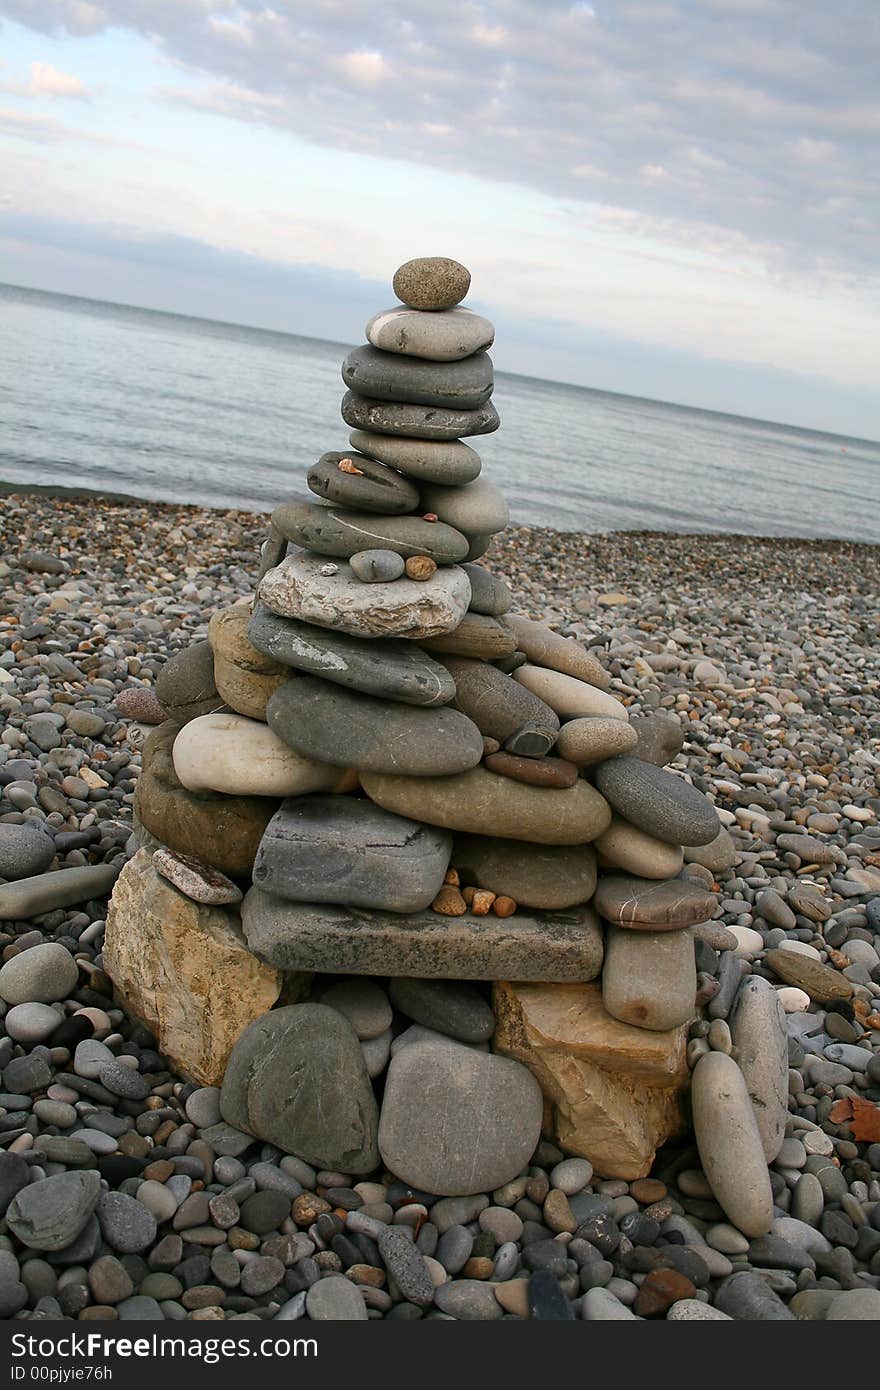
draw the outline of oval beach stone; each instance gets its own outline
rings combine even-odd
[[[471,539],[475,537],[494,534],[505,529],[509,521],[509,509],[503,491],[482,474],[474,481],[458,487],[424,484],[420,491],[420,510],[438,515],[439,519]]]
[[[489,320],[471,311],[455,307],[446,310],[427,312],[398,305],[373,316],[367,323],[365,336],[372,345],[385,351],[442,362],[456,361],[491,346],[494,340],[494,328]]]
[[[339,564],[337,572],[330,575],[321,573],[326,567],[320,556],[300,552],[287,556],[280,565],[263,576],[258,594],[268,608],[281,616],[287,616],[363,638],[399,636],[414,640],[441,634],[456,628],[467,610],[471,587],[464,571],[457,566],[440,567],[428,580],[418,582],[403,578],[384,584],[363,585],[353,577],[349,565]]]
[[[265,891],[288,900],[333,903],[374,909],[407,912],[427,909],[439,890],[449,864],[452,842],[447,832],[390,814],[370,803],[345,797],[311,796],[286,800],[269,824],[258,851],[253,877],[256,884]]]
[[[606,950],[602,979],[603,1002],[608,1013],[621,1022],[656,1031],[667,1031],[689,1022],[695,1016],[696,973],[693,940],[688,931],[634,932],[611,925],[606,934]]]
[[[744,1077],[735,1061],[725,1053],[713,1051],[700,1058],[693,1072],[691,1097],[695,1135],[703,1169],[716,1199],[731,1223],[747,1236],[758,1237],[768,1233],[773,1217],[773,1196],[762,1142]]]
[[[381,401],[361,396],[349,390],[343,398],[341,409],[343,419],[351,428],[370,432],[443,441],[491,433],[498,429],[501,422],[494,405],[489,401],[474,410]]]
[[[669,844],[628,823],[618,816],[614,816],[610,826],[596,842],[596,848],[604,864],[640,878],[661,879],[673,878],[680,872],[683,862],[683,853],[680,846]]]
[[[342,376],[346,385],[360,396],[382,401],[407,403],[467,410],[476,409],[488,401],[493,391],[494,381],[492,361],[484,351],[452,363],[440,364],[409,356],[384,352],[369,344],[352,350],[342,363]]]
[[[707,844],[717,837],[719,824],[714,806],[695,788],[675,774],[634,757],[625,756],[614,758],[600,764],[594,772],[595,784],[621,817],[667,843],[687,846]]]
[[[777,993],[768,981],[756,975],[750,975],[741,983],[729,1020],[732,1040],[751,1100],[766,1160],[770,1164],[780,1152],[788,1119],[788,1048],[784,1011]]]
[[[390,811],[458,831],[523,840],[545,844],[582,844],[594,840],[610,823],[610,809],[600,794],[585,781],[566,789],[537,788],[518,783],[477,766],[466,772],[441,778],[406,777],[370,772],[361,774],[362,787],[371,799]]]
[[[333,452],[324,453],[307,474],[307,483],[312,492],[334,504],[354,510],[362,510],[387,515],[405,514],[415,510],[419,503],[419,494],[415,484],[387,465],[352,450],[347,453]]]
[[[710,920],[716,908],[717,897],[698,884],[679,878],[661,881],[641,878],[632,875],[610,874],[600,877],[595,899],[596,909],[604,919],[632,930],[676,931],[694,923]]]
[[[9,1005],[32,1003],[50,1004],[67,998],[77,988],[78,972],[77,963],[67,949],[59,943],[47,942],[32,947],[7,960],[0,970],[0,997]]]
[[[411,308],[424,311],[437,311],[452,308],[465,298],[470,287],[471,277],[469,270],[459,262],[448,257],[438,256],[414,258],[402,264],[393,275],[392,287],[399,300]]]
[[[277,691],[267,706],[268,727],[286,744],[300,753],[337,766],[409,776],[440,777],[477,767],[484,753],[480,730],[467,716],[449,705],[431,709],[381,699],[313,677],[304,677]]]
[[[530,1072],[517,1062],[450,1042],[422,1042],[404,1048],[392,1059],[387,1073],[379,1127],[379,1147],[383,1161],[396,1176],[420,1190],[445,1197],[493,1191],[525,1170],[540,1135],[543,1104],[540,1088]]]
[[[455,684],[449,672],[412,643],[402,640],[360,639],[275,614],[259,602],[250,623],[249,635],[257,648],[298,670],[368,694],[418,706],[435,706],[449,703],[455,697]]]
[[[572,719],[562,724],[556,746],[558,754],[581,767],[596,764],[631,751],[636,746],[637,738],[630,722],[625,722],[616,717],[611,718],[606,715]]]
[[[455,706],[471,718],[483,734],[505,743],[525,724],[534,724],[548,733],[550,746],[554,743],[559,727],[558,717],[551,708],[509,676],[487,663],[457,656],[446,656],[443,662],[452,676],[456,687]]]
[[[383,583],[392,582],[405,574],[405,561],[396,552],[382,549],[371,549],[357,552],[349,560],[351,571],[359,581],[369,583]]]
[[[428,522],[417,516],[384,517],[305,502],[281,503],[272,514],[273,523],[288,540],[316,554],[346,559],[364,550],[379,549],[394,551],[404,559],[417,555],[428,555],[440,565],[451,564],[466,557],[469,543],[459,532],[441,522]]]
[[[267,725],[235,714],[210,714],[190,721],[183,726],[175,739],[173,749],[174,770],[182,785],[194,792],[213,791],[238,796],[287,796],[313,791],[335,791],[340,784],[339,770],[297,753],[280,739]]]
[[[364,455],[387,464],[408,477],[418,480],[453,485],[465,484],[476,478],[481,472],[481,458],[475,450],[460,441],[436,441],[379,434],[360,430],[352,430],[349,437],[352,446]]]
[[[479,835],[457,835],[451,862],[459,871],[463,881],[511,898],[520,906],[549,911],[563,910],[589,901],[596,890],[596,859],[591,845],[542,845],[513,840],[507,841]]]
[[[494,574],[477,563],[464,563],[463,567],[471,583],[472,592],[470,610],[483,615],[499,617],[508,613],[512,602],[512,594],[505,580],[500,576]]]
[[[552,669],[602,689],[607,689],[610,683],[610,677],[597,658],[574,639],[563,637],[546,624],[530,619],[523,614],[514,613],[509,615],[508,622],[516,638],[518,647],[534,665]]]
[[[527,663],[517,668],[513,678],[531,691],[553,709],[562,720],[603,716],[628,721],[627,709],[612,695],[592,684],[558,671]]]
[[[247,634],[251,611],[248,604],[235,606],[215,612],[209,623],[208,634],[214,657],[214,677],[218,692],[227,706],[235,712],[253,719],[265,720],[266,702],[274,690],[291,676],[291,672],[253,647]]]

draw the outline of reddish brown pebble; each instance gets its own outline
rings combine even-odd
[[[457,888],[449,884],[442,886],[432,904],[433,910],[443,915],[456,916],[464,915],[467,911],[467,905],[464,898]]]
[[[654,1269],[647,1274],[640,1288],[633,1305],[634,1312],[640,1317],[649,1317],[663,1315],[676,1301],[695,1298],[697,1291],[693,1282],[674,1269]]]
[[[472,913],[479,916],[486,915],[489,913],[496,899],[496,895],[490,890],[481,889],[473,892],[473,896],[469,905]]]
[[[494,1262],[487,1257],[471,1257],[466,1262],[462,1270],[462,1278],[469,1279],[488,1280],[494,1271]]]
[[[531,1176],[526,1184],[525,1194],[528,1199],[539,1206],[543,1204],[550,1190],[550,1184],[546,1173],[542,1172]]]
[[[451,867],[447,871],[444,880],[444,884],[451,885],[455,887],[460,887],[460,877],[458,872],[455,868]]]
[[[142,1175],[144,1179],[164,1183],[174,1174],[174,1167],[173,1163],[165,1159],[160,1159],[149,1164],[143,1171]]]
[[[574,763],[554,757],[532,758],[504,752],[497,752],[485,757],[484,762],[487,769],[497,774],[519,782],[540,787],[567,788],[574,786],[578,779],[578,768]]]
[[[500,750],[500,745],[499,740],[483,735],[483,749],[484,757],[496,753]]]
[[[346,457],[340,460],[337,465],[338,470],[347,474],[359,476],[363,476],[363,471],[354,463],[352,459]]]
[[[291,1211],[291,1216],[297,1225],[307,1226],[313,1223],[318,1216],[330,1212],[331,1208],[330,1204],[315,1194],[311,1193],[303,1193],[293,1200]]]
[[[423,514],[422,519],[428,522],[437,522],[438,518],[437,514],[431,512]]]
[[[498,916],[504,918],[513,915],[516,911],[517,906],[514,900],[507,896],[501,895],[495,899],[492,905],[492,911]]]
[[[651,1204],[659,1201],[666,1197],[668,1190],[665,1184],[657,1179],[645,1178],[636,1180],[630,1184],[630,1195],[641,1204]]]
[[[415,581],[426,581],[437,571],[437,564],[431,557],[423,555],[409,557],[405,563],[406,576]]]
[[[386,1282],[386,1274],[380,1267],[364,1264],[356,1264],[350,1266],[345,1272],[346,1277],[357,1285],[364,1285],[380,1289]]]
[[[474,898],[478,890],[473,886],[467,886],[461,890],[464,899],[469,908],[471,906]]]

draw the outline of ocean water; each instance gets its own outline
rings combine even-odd
[[[266,512],[284,498],[307,493],[303,472],[324,452],[348,447],[347,430],[338,411],[344,389],[339,370],[347,345],[0,285],[0,482],[56,486]],[[507,492],[514,522],[578,531],[657,530],[880,540],[880,444],[498,372],[494,400],[503,420],[499,432],[473,441],[488,474]]]

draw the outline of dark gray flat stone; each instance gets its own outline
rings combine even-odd
[[[500,425],[500,417],[490,401],[473,410],[390,402],[364,397],[349,390],[342,400],[341,413],[346,423],[353,428],[377,433],[440,441],[451,440],[494,432]]]
[[[414,483],[383,463],[350,450],[346,453],[334,452],[325,453],[307,474],[308,485],[312,492],[332,503],[352,509],[391,515],[405,514],[413,511],[419,506],[419,491]],[[346,462],[360,471],[356,473],[339,468],[340,462]]]
[[[346,559],[363,550],[382,549],[394,551],[405,559],[418,555],[427,555],[439,564],[451,564],[466,557],[469,547],[467,539],[451,527],[441,522],[428,522],[417,516],[383,516],[322,506],[304,501],[292,501],[278,506],[272,516],[273,523],[287,539],[314,553]]]
[[[416,357],[384,351],[368,344],[352,350],[342,364],[342,376],[346,386],[362,397],[391,402],[411,403],[462,410],[473,410],[485,404],[492,394],[494,379],[492,360],[484,350],[454,362],[437,363]]]
[[[714,807],[702,793],[681,778],[652,763],[626,756],[611,759],[598,765],[594,775],[595,784],[616,811],[626,820],[667,843],[685,845],[706,845],[718,836],[719,822]]]

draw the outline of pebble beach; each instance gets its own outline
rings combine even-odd
[[[223,1125],[217,1087],[196,1085],[175,1073],[147,1029],[121,1009],[102,957],[109,891],[131,851],[132,805],[141,764],[138,712],[168,658],[205,636],[213,613],[253,594],[267,519],[245,513],[20,491],[0,503],[0,1085],[0,1317],[22,1319],[573,1319],[876,1319],[880,1314],[880,662],[876,634],[880,549],[862,544],[649,533],[584,534],[517,527],[496,538],[482,563],[507,578],[517,610],[580,642],[606,665],[612,693],[632,715],[675,714],[685,741],[672,766],[713,802],[727,837],[686,854],[689,879],[718,893],[715,916],[695,948],[704,1009],[688,1030],[688,1064],[735,1050],[726,1014],[744,975],[771,982],[784,1006],[789,1068],[785,1139],[770,1168],[774,1218],[768,1232],[751,1237],[727,1219],[704,1175],[691,1135],[661,1146],[649,1177],[606,1179],[544,1137],[519,1176],[491,1192],[439,1199],[383,1173],[328,1172]],[[375,988],[361,1038],[410,1027],[419,1008]],[[38,875],[61,868],[86,876],[76,905],[46,910]]]

